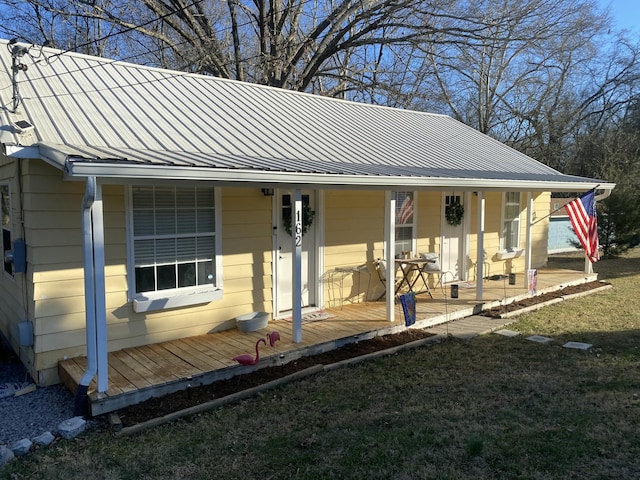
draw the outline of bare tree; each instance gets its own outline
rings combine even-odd
[[[557,82],[558,77],[571,70],[572,64],[567,65],[568,54],[576,57],[576,50],[588,49],[595,34],[603,28],[603,22],[591,0],[570,0],[562,2],[546,0],[470,0],[462,2],[467,6],[467,21],[482,22],[488,25],[488,34],[478,38],[471,38],[464,44],[451,45],[444,42],[436,42],[430,38],[419,46],[424,50],[424,68],[432,73],[430,85],[439,95],[435,100],[445,106],[453,116],[485,133],[503,136],[501,131],[512,121],[515,111],[523,105],[528,108],[537,95]]]
[[[47,12],[50,25],[75,16],[80,22],[96,22],[111,25],[114,30],[106,51],[121,57],[136,54],[135,61],[297,90],[376,101],[379,86],[393,92],[399,82],[394,69],[401,66],[399,52],[413,40],[437,32],[439,40],[454,43],[482,36],[488,32],[486,23],[474,20],[462,22],[465,12],[462,8],[449,9],[445,0],[426,2],[414,0],[142,0],[135,2],[120,0],[24,0],[35,11]],[[59,32],[53,27],[48,34]],[[80,28],[70,28],[77,33]],[[450,19],[448,23],[438,19]]]

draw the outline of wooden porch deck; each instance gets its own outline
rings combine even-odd
[[[109,352],[109,384],[107,392],[98,395],[95,391],[95,380],[89,388],[89,413],[93,416],[104,414],[151,398],[194,387],[208,384],[268,366],[284,364],[298,358],[334,349],[353,342],[400,331],[406,328],[401,307],[396,302],[394,323],[387,321],[385,301],[348,304],[324,310],[333,317],[322,320],[303,323],[302,343],[292,343],[291,323],[285,320],[270,321],[268,329],[244,334],[236,329]],[[449,287],[433,289],[433,300],[426,294],[417,295],[417,322],[412,328],[427,328],[473,315],[486,308],[528,297],[528,293],[519,277],[517,285],[509,285],[507,280],[484,281],[483,302],[475,301],[475,287],[470,284],[459,283],[459,298],[451,300]],[[597,275],[574,271],[544,268],[538,270],[538,294],[598,279]],[[60,378],[74,395],[87,365],[85,356],[64,360],[59,363]],[[281,339],[274,347],[262,345],[260,361],[256,366],[243,366],[231,359],[236,355],[255,352],[255,342],[274,329],[280,333]]]

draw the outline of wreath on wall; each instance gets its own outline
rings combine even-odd
[[[447,222],[451,225],[456,226],[460,225],[462,221],[464,214],[464,208],[462,204],[456,202],[447,206],[445,210],[445,214]]]
[[[302,235],[305,235],[313,223],[314,217],[316,212],[312,210],[309,204],[303,202],[302,209]],[[285,230],[289,235],[292,235],[292,212],[293,208],[290,207],[283,210],[283,222]]]

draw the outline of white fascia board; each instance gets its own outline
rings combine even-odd
[[[38,146],[23,146],[12,144],[3,144],[3,148],[4,152],[8,157],[15,158],[40,158],[40,154]]]
[[[344,188],[352,187],[392,189],[397,188],[449,189],[453,187],[468,191],[512,190],[533,191],[587,191],[597,186],[601,189],[613,188],[616,184],[600,184],[596,180],[584,179],[584,181],[536,181],[501,179],[424,177],[367,175],[343,175],[245,170],[237,169],[218,169],[194,167],[181,168],[152,165],[136,165],[117,163],[97,163],[74,160],[67,162],[67,172],[69,176],[76,177],[94,176],[105,179],[111,178],[130,179],[212,181],[227,183],[243,183],[285,185],[312,185],[321,187]]]

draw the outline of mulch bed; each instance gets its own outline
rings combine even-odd
[[[319,364],[326,365],[433,336],[423,329],[410,329],[401,332],[358,342],[324,353],[301,358],[283,365],[268,367],[229,379],[148,400],[142,403],[128,407],[117,412],[125,427],[133,425],[158,417],[233,394],[286,376]],[[609,284],[599,281],[567,287],[561,290],[525,299],[489,310],[485,310],[480,314],[496,318],[502,314],[548,301],[555,298],[588,291]]]
[[[598,281],[590,282],[566,287],[556,291],[543,294],[533,297],[526,298],[506,305],[502,305],[491,309],[484,310],[481,314],[492,318],[500,318],[500,315],[511,312],[559,298],[569,295],[585,292],[605,286],[610,284],[606,282]]]

